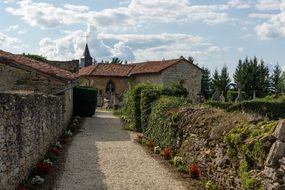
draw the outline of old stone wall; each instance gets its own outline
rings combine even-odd
[[[40,159],[42,159],[49,146],[61,132],[63,128],[63,109],[61,97],[42,95],[43,94],[4,93],[0,93],[0,184],[1,190],[9,190],[14,189],[20,181],[27,177],[29,171],[36,163]]]
[[[0,91],[31,91],[45,93],[50,93],[55,92],[61,89],[65,88],[66,84],[64,84],[64,82],[54,79],[51,80],[48,76],[34,72],[28,71],[21,69],[16,68],[5,64],[0,63]]]
[[[181,81],[183,85],[188,91],[191,98],[194,99],[201,90],[201,80],[202,74],[201,70],[196,67],[193,65],[185,61],[182,61],[177,64],[173,66],[168,68],[162,72],[161,79],[164,85],[165,84],[180,81]]]
[[[147,82],[155,84],[163,84],[162,77],[161,79],[161,75],[160,73],[156,73],[154,74],[145,74],[135,75],[131,77],[133,78],[130,78],[130,82],[133,86],[134,85],[144,82]]]
[[[47,63],[53,66],[69,71],[73,73],[77,73],[79,70],[79,60],[65,61],[52,61],[48,60]]]
[[[128,78],[122,77],[116,77],[98,76],[87,76],[85,77],[81,77],[80,80],[80,85],[83,86],[94,87],[98,89],[99,96],[100,95],[107,96],[106,90],[108,82],[111,81],[113,82],[115,89],[115,94],[119,96],[123,95],[129,86]]]

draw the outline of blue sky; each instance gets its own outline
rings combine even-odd
[[[226,64],[232,74],[240,58],[256,56],[263,59],[270,67],[277,63],[285,68],[285,0],[231,0],[227,1],[199,0],[94,0],[24,0],[20,1],[12,0],[0,0],[0,49],[16,53],[34,53],[43,55],[52,60],[64,60],[77,59],[82,56],[85,40],[84,36],[88,34],[88,43],[92,55],[97,61],[108,60],[112,57],[117,57],[130,62],[167,59],[192,56],[200,66],[204,65],[212,71],[216,68],[220,70],[222,66]]]

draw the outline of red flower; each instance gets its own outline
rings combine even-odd
[[[164,148],[162,154],[162,156],[165,157],[163,158],[167,160],[171,159],[172,155],[172,149],[168,147],[166,148]]]
[[[43,162],[39,162],[36,166],[36,168],[40,173],[44,174],[44,175],[49,173],[51,170],[51,166],[47,163]]]
[[[199,179],[200,174],[200,170],[199,165],[195,163],[196,164],[193,164],[189,165],[188,171],[189,169],[189,174],[191,177],[191,178],[195,179]]]
[[[50,152],[56,155],[59,155],[60,150],[59,149],[54,147],[50,147],[49,149],[49,153]]]

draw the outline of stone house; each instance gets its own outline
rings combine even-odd
[[[73,113],[73,88],[78,82],[78,77],[77,75],[63,69],[58,68],[42,62],[38,61],[19,55],[14,54],[0,50],[0,92],[15,91],[25,91],[37,93],[41,93],[51,95],[58,95],[62,97],[64,108],[64,124],[67,125],[68,124]]]
[[[201,90],[201,85],[202,69],[182,57],[177,59],[157,61],[149,61],[140,63],[124,64],[115,64],[99,63],[84,67],[79,70],[80,81],[80,85],[83,86],[95,87],[99,90],[99,94],[100,94],[104,97],[110,97],[110,95],[114,95],[120,98],[130,86],[143,82],[149,82],[155,84],[159,84],[166,85],[170,83],[177,82],[181,82],[186,89],[187,89],[189,93],[189,97],[195,101],[197,97]]]

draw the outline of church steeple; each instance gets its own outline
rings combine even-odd
[[[93,59],[90,54],[87,42],[85,48],[83,55],[84,61],[84,67],[86,67],[90,65],[92,65],[92,61]]]

